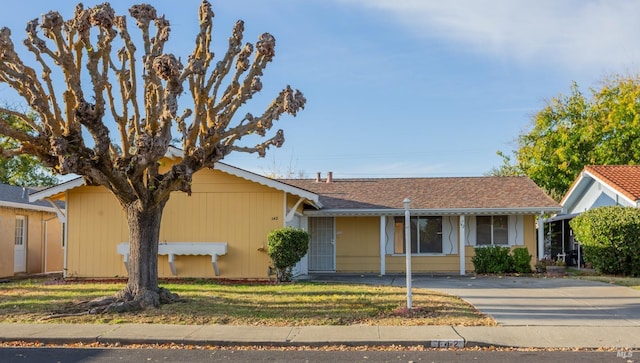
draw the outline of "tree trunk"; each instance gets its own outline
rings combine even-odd
[[[158,276],[158,246],[161,220],[165,202],[160,203],[154,207],[145,207],[140,200],[125,206],[129,232],[130,255],[128,265],[128,281],[126,286],[116,297],[120,304],[125,306],[114,310],[129,310],[137,308],[144,309],[148,307],[157,307],[163,303],[169,303],[177,300],[177,295],[171,293],[167,290],[159,287]]]

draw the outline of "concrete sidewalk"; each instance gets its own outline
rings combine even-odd
[[[423,345],[427,347],[451,347],[455,348],[481,346],[519,347],[526,348],[607,348],[640,349],[640,327],[593,327],[537,326],[462,327],[442,326],[327,326],[269,327],[214,325],[161,325],[133,324],[111,325],[89,324],[0,324],[0,342],[16,341],[37,342],[55,344],[83,343],[132,344],[166,344],[171,343],[193,345],[268,345],[272,346],[375,345]]]

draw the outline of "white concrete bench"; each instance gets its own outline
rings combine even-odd
[[[212,265],[216,276],[219,276],[219,269],[217,263],[218,256],[225,255],[227,252],[227,243],[223,242],[160,242],[158,246],[158,255],[167,255],[172,274],[177,275],[175,264],[175,256],[180,255],[210,255],[212,259]],[[128,271],[129,254],[130,250],[128,242],[122,242],[117,247],[118,254],[123,255],[124,264]]]

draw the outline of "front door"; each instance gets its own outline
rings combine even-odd
[[[15,231],[14,254],[14,273],[22,273],[26,272],[26,217],[22,216],[16,216]]]
[[[309,272],[335,272],[335,242],[334,217],[320,217],[316,218],[310,217],[309,222],[310,241],[309,250]]]

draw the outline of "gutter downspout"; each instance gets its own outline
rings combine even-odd
[[[65,213],[58,207],[52,199],[48,198],[46,200],[55,208],[57,215],[59,219],[62,224],[63,233],[62,237],[63,241],[63,265],[62,270],[63,274],[63,278],[67,278],[67,263],[68,257],[67,259],[68,251],[68,232],[67,217]],[[68,195],[68,191],[65,191],[65,201],[69,201]]]
[[[40,212],[41,218],[41,245],[42,243],[41,252],[42,253],[41,260],[41,269],[42,273],[46,273],[46,260],[47,248],[46,243],[47,245],[46,237],[47,233],[46,228],[46,222],[44,218],[44,212]]]

